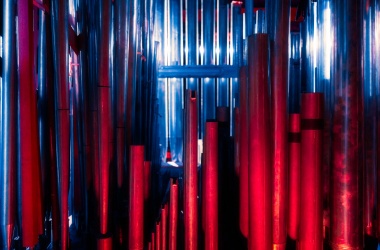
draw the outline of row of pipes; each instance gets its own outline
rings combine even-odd
[[[333,0],[301,1],[296,15],[289,0],[265,1],[265,10],[254,11],[254,0],[241,2],[170,0],[93,1],[89,0],[3,0],[1,43],[2,72],[0,94],[0,191],[1,249],[41,247],[104,249],[124,248],[131,249],[284,249],[295,241],[298,249],[364,249],[377,239],[380,226],[378,199],[378,114],[380,34],[380,0]],[[199,76],[184,78],[157,78],[158,66],[179,66],[237,66],[237,77],[208,78]],[[293,16],[303,15],[305,20],[299,24]],[[169,171],[169,178],[162,171]]]

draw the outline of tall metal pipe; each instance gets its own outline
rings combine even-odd
[[[0,111],[0,164],[1,168],[0,179],[0,190],[2,190],[0,197],[0,223],[1,228],[0,245],[1,249],[11,249],[13,230],[15,225],[16,205],[16,194],[15,190],[16,184],[16,166],[15,145],[12,141],[15,132],[14,123],[15,117],[11,114],[15,113],[14,99],[15,95],[13,87],[15,83],[14,73],[16,62],[14,41],[15,43],[15,7],[13,1],[4,1],[3,4],[2,22],[3,26],[2,43],[2,78],[0,92],[1,96]]]
[[[170,181],[170,193],[169,214],[169,234],[168,232],[169,237],[168,244],[169,250],[176,250],[177,248],[177,238],[178,218],[178,184],[172,178]]]
[[[362,24],[361,16],[362,6],[362,1],[351,0],[347,1],[336,0],[332,2],[332,10],[334,23],[335,45],[335,51],[333,52],[334,64],[333,68],[334,76],[333,84],[334,86],[334,101],[333,138],[333,161],[331,191],[331,246],[333,250],[345,248],[350,249],[360,249],[363,247],[362,212],[362,184],[363,178],[362,167],[362,144],[363,98],[362,67],[361,63],[362,57],[361,52],[362,42],[358,35],[361,34]]]
[[[301,134],[300,113],[293,113],[289,115],[289,133],[288,137],[289,149],[289,191],[288,226],[288,234],[291,239],[296,240],[298,239],[299,215],[300,207],[300,178],[301,174],[300,172],[301,156],[300,152],[301,146]]]
[[[248,75],[249,89],[248,93],[249,97],[249,140],[248,144],[249,150],[248,163],[249,161],[248,178],[249,216],[249,228],[248,249],[271,249],[273,236],[272,231],[272,187],[273,183],[271,165],[270,117],[269,102],[268,73],[268,55],[269,51],[268,44],[268,34],[256,34],[248,37]]]
[[[161,209],[161,243],[162,249],[167,249],[167,244],[168,234],[167,236],[168,228],[168,206],[166,203]]]
[[[206,122],[205,133],[206,146],[205,151],[205,181],[204,185],[205,191],[205,211],[205,249],[211,250],[212,249],[218,249],[218,182],[218,122]]]
[[[144,232],[144,227],[143,229],[144,221],[144,180],[143,176],[144,158],[144,146],[140,146],[132,145],[130,148],[130,165],[129,194],[129,231],[129,249],[134,250],[142,250],[144,246],[143,236]],[[155,235],[158,235],[157,231]]]
[[[156,250],[160,250],[162,249],[161,234],[161,229],[160,222],[156,222],[156,226],[155,239]]]
[[[289,45],[290,15],[290,0],[277,0],[272,2],[272,9],[271,18],[272,26],[267,29],[273,28],[271,35],[270,33],[271,59],[270,79],[271,83],[271,112],[273,124],[272,128],[273,138],[273,159],[272,161],[274,174],[273,189],[273,249],[285,249],[286,239],[287,235],[286,231],[287,203],[288,168],[287,127],[287,97],[288,75],[288,63],[289,59],[288,55]]]
[[[301,153],[300,194],[300,204],[298,246],[299,250],[306,249],[323,249],[323,205],[322,192],[323,188],[322,181],[322,150],[323,128],[323,118],[324,114],[323,103],[323,94],[319,93],[302,93],[301,110]]]
[[[21,189],[22,220],[21,218],[23,242],[23,246],[28,247],[33,247],[38,241],[38,235],[43,232],[42,223],[42,216],[41,177],[39,152],[37,112],[37,102],[35,92],[36,86],[34,81],[33,68],[34,52],[33,45],[33,6],[32,2],[24,0],[18,0],[18,23],[19,73],[19,122],[20,126],[19,133],[19,137],[20,144],[19,148],[20,152]]]
[[[240,101],[240,105],[239,109],[240,113],[240,129],[239,160],[240,165],[239,166],[239,218],[240,230],[244,237],[248,238],[249,226],[249,210],[248,179],[248,173],[249,163],[248,159],[249,155],[249,145],[248,122],[249,115],[248,104],[248,86],[247,67],[243,66],[240,70],[240,95],[239,97]]]
[[[197,155],[198,139],[197,132],[197,97],[195,91],[188,90],[186,91],[185,122],[185,139],[184,141],[185,145],[184,178],[184,215],[185,237],[185,250],[194,250],[198,248],[198,208],[197,194],[198,196]]]
[[[67,249],[69,244],[68,239],[68,203],[69,181],[70,151],[70,144],[69,140],[70,136],[69,109],[69,98],[68,75],[69,71],[68,66],[68,14],[68,5],[67,1],[61,0],[53,0],[51,3],[52,25],[53,32],[52,32],[54,48],[55,74],[57,77],[55,82],[56,114],[56,141],[57,163],[58,185],[60,206],[61,236],[61,249]]]

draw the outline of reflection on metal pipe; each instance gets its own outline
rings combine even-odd
[[[2,23],[3,27],[2,42],[2,71],[0,93],[0,150],[0,166],[1,170],[0,177],[0,190],[2,190],[0,197],[0,227],[1,232],[0,239],[0,248],[5,249],[11,249],[11,244],[15,220],[16,206],[15,193],[16,181],[15,146],[13,142],[15,132],[14,125],[15,116],[14,118],[15,108],[14,103],[15,92],[12,87],[15,86],[14,70],[16,62],[14,41],[15,33],[15,7],[13,1],[3,1]]]
[[[249,44],[248,48],[249,52],[248,71],[249,89],[248,93],[249,97],[249,154],[248,158],[249,166],[248,176],[249,218],[249,228],[248,249],[254,250],[267,249],[272,249],[272,184],[271,158],[270,127],[270,120],[268,78],[268,35],[264,34],[256,34],[248,38]]]
[[[166,203],[161,209],[161,245],[162,249],[167,249],[167,241],[168,223],[168,206]]]
[[[144,155],[144,146],[138,146],[132,145],[130,148],[130,161],[129,168],[130,166],[129,193],[130,193],[129,198],[129,249],[138,250],[142,250],[144,246],[143,237],[144,231],[143,227],[144,223],[144,185],[143,181]],[[157,231],[155,235],[158,235]]]
[[[178,184],[172,178],[170,181],[170,193],[169,214],[169,240],[168,244],[169,246],[169,250],[176,250],[177,248],[177,237],[178,217]]]
[[[298,248],[301,250],[306,249],[323,249],[323,220],[322,187],[322,150],[323,128],[323,94],[319,93],[302,93],[301,116],[301,150],[300,199],[300,203]]]
[[[198,193],[197,160],[197,149],[198,145],[197,134],[197,97],[195,91],[187,90],[186,93],[185,116],[185,141],[184,139],[185,147],[184,176],[184,215],[185,237],[185,250],[194,250],[198,249],[198,204],[197,197]]]
[[[350,1],[333,1],[332,13],[334,13],[334,33],[336,38],[335,42],[334,61],[334,101],[333,144],[333,162],[331,190],[331,246],[333,250],[342,248],[359,249],[363,248],[362,215],[362,158],[361,154],[362,140],[362,118],[363,111],[362,106],[363,96],[362,89],[361,40],[357,38],[362,28],[362,23],[360,18],[362,9],[362,1],[348,0]]]
[[[249,149],[248,118],[248,102],[247,67],[243,66],[240,71],[240,109],[239,107],[240,115],[240,136],[239,157],[240,161],[239,176],[239,217],[240,231],[247,239],[248,235],[249,202],[248,189],[248,167],[249,163],[248,158]]]
[[[205,172],[205,181],[204,186],[205,190],[204,194],[206,195],[205,200],[206,204],[205,205],[205,249],[209,250],[214,249],[218,249],[218,122],[206,122],[205,133],[205,139],[206,143],[205,148],[205,158],[204,162]]]
[[[300,163],[301,156],[300,152],[301,146],[301,133],[300,114],[296,113],[289,114],[289,132],[288,136],[289,150],[289,191],[288,224],[288,234],[291,239],[296,240],[298,239],[299,215],[300,205]]]
[[[161,234],[161,229],[160,222],[156,222],[156,226],[155,239],[156,250],[160,250],[162,249]]]
[[[19,122],[20,126],[19,135],[20,164],[21,178],[21,200],[22,210],[21,226],[23,238],[23,247],[33,247],[38,241],[38,235],[43,232],[42,223],[42,210],[40,166],[37,119],[37,102],[35,92],[35,85],[33,72],[34,66],[32,63],[34,59],[33,48],[33,6],[30,1],[22,0],[18,0],[18,38],[19,42],[18,46],[19,50]]]

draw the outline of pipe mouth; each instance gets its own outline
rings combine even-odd
[[[196,99],[196,91],[195,90],[191,90],[190,93],[190,98],[192,99]]]

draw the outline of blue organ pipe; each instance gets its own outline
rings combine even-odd
[[[246,15],[246,24],[247,34],[246,32],[247,37],[254,34],[254,1],[252,0],[247,0],[245,3],[245,7],[246,7],[245,11]]]
[[[198,1],[185,0],[186,14],[186,44],[185,51],[186,61],[187,65],[197,65],[199,60],[198,59],[198,46],[199,34],[197,29],[198,25]],[[188,78],[186,88],[193,90],[197,90],[198,79],[192,78]]]
[[[217,15],[218,30],[216,31],[218,34],[218,40],[215,52],[216,56],[216,63],[219,65],[227,65],[227,38],[228,40],[227,31],[228,26],[227,23],[227,16],[228,12],[227,9],[227,5],[222,1],[218,1]],[[230,91],[229,84],[229,79],[221,78],[216,80],[217,88],[217,106],[226,107],[230,105],[229,96],[230,98],[229,89]]]
[[[295,113],[300,113],[300,104],[301,84],[301,80],[300,75],[301,71],[300,48],[301,44],[300,35],[298,32],[290,32],[290,49],[289,70],[289,74],[288,97],[288,105],[290,114]]]
[[[168,123],[170,146],[171,146],[172,160],[176,162],[183,162],[183,137],[182,133],[183,119],[182,115],[184,94],[183,88],[182,79],[178,78],[168,79],[168,85],[169,95],[167,100],[169,101],[168,106],[169,110],[168,117]],[[170,27],[168,31],[170,32],[170,44],[171,48],[169,54],[169,64],[180,65],[182,60],[181,47],[181,40],[182,32],[181,34],[182,14],[180,0],[170,0],[169,5]]]
[[[373,3],[368,8],[364,8],[364,20],[363,41],[364,55],[363,59],[364,81],[364,152],[364,195],[363,218],[363,226],[365,235],[368,236],[376,237],[376,215],[377,199],[376,193],[377,187],[377,142],[377,105],[377,101],[376,90],[378,82],[376,70],[376,44],[375,40],[376,34],[376,12]]]
[[[15,212],[16,208],[15,199],[15,178],[16,170],[14,145],[12,141],[12,136],[15,130],[12,125],[13,114],[16,108],[12,106],[12,101],[14,94],[12,88],[15,84],[14,73],[14,69],[16,61],[15,58],[14,36],[15,32],[15,8],[13,1],[3,1],[3,11],[2,15],[3,21],[3,35],[2,46],[3,52],[2,56],[3,60],[2,67],[2,85],[0,89],[1,97],[1,111],[0,128],[1,132],[0,141],[0,151],[1,155],[0,160],[0,167],[1,171],[0,176],[1,193],[0,198],[0,222],[1,230],[0,247],[3,249],[10,249],[11,247],[12,236],[15,220]]]
[[[210,65],[215,64],[214,50],[215,38],[214,32],[215,32],[214,26],[215,14],[215,0],[211,0],[207,1],[203,1],[203,15],[202,19],[203,31],[203,65]],[[200,108],[201,115],[200,119],[201,123],[200,128],[202,135],[204,132],[204,125],[207,119],[216,119],[216,96],[215,79],[206,78],[201,81],[202,86],[202,90],[200,94],[201,102],[203,104]],[[199,52],[202,53],[202,51]]]
[[[232,40],[229,46],[231,51],[227,51],[229,59],[229,64],[239,67],[243,65],[243,56],[242,52],[243,46],[243,16],[241,13],[242,4],[234,1],[231,5],[231,19],[229,20],[230,24],[232,22],[231,28],[232,30]],[[232,135],[234,130],[235,123],[234,114],[235,116],[234,108],[239,106],[240,101],[239,98],[239,78],[235,77],[230,79],[230,97],[229,95],[230,103],[230,135]],[[231,49],[233,52],[232,54]]]
[[[38,111],[38,121],[39,137],[39,141],[40,165],[41,169],[43,200],[46,200],[50,189],[49,168],[51,164],[49,161],[49,136],[47,100],[47,92],[46,69],[47,66],[46,61],[47,57],[46,50],[46,23],[45,12],[39,9],[39,37],[38,42],[39,46],[38,53],[38,101],[37,105]]]

